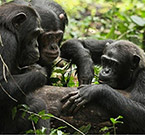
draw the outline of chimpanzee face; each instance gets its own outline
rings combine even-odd
[[[107,84],[113,88],[118,89],[124,89],[128,87],[128,85],[130,85],[132,79],[133,70],[137,67],[133,67],[133,65],[138,65],[138,60],[137,56],[135,56],[126,49],[125,46],[121,45],[121,49],[120,46],[118,44],[112,43],[111,45],[107,46],[104,52],[104,55],[102,55],[101,60],[102,65],[102,69],[99,74],[99,82],[105,84]]]
[[[61,30],[56,30],[58,31],[51,31],[45,32],[40,35],[38,39],[39,45],[40,55],[40,59],[42,63],[40,64],[48,65],[46,64],[50,64],[59,56],[60,52],[60,49],[58,45],[60,40],[61,40],[63,33]]]
[[[40,54],[38,48],[38,44],[37,39],[41,32],[43,31],[40,24],[40,19],[36,12],[35,16],[31,16],[26,14],[27,13],[21,12],[20,12],[12,19],[12,23],[18,34],[18,36],[17,34],[19,44],[18,49],[19,47],[18,56],[18,63],[20,67],[26,66],[34,63],[39,60]],[[33,10],[32,12],[34,12]]]

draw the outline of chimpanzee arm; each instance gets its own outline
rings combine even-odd
[[[61,48],[61,57],[70,60],[72,60],[73,63],[77,65],[78,71],[78,76],[79,84],[90,84],[94,75],[93,66],[93,61],[95,64],[99,64],[102,62],[100,62],[101,60],[100,59],[106,44],[108,43],[112,43],[114,41],[112,40],[96,40],[92,39],[88,40],[81,40],[73,39],[65,42]]]
[[[44,71],[42,70],[44,69],[34,70],[33,68],[33,70],[26,73],[21,74],[17,75],[8,75],[4,78],[1,78],[0,83],[1,81],[0,86],[0,100],[4,101],[6,100],[10,100],[12,99],[8,96],[10,96],[15,99],[19,101],[20,99],[22,102],[22,98],[23,98],[26,96],[24,95],[34,91],[35,90],[39,88],[45,84],[46,82],[46,78],[45,74],[46,75]],[[1,74],[0,76],[2,77],[3,75]]]
[[[72,60],[72,63],[76,64],[78,73],[78,78],[80,86],[82,84],[90,84],[94,74],[93,67],[93,62],[91,57],[90,52],[88,49],[84,48],[83,44],[78,40],[70,40],[66,41],[63,45],[61,49],[61,57],[69,60]]]
[[[124,96],[116,90],[113,89],[109,86],[105,84],[101,84],[99,85],[89,85],[80,89],[78,91],[71,93],[66,97],[62,100],[62,102],[66,102],[63,107],[63,109],[68,111],[70,113],[75,113],[85,104],[89,102],[92,102],[101,107],[105,109],[105,111],[111,115],[111,117],[118,117],[119,115],[123,116],[124,126],[128,126],[135,130],[138,129],[144,129],[144,124],[145,110],[145,106],[142,104],[138,102],[128,98]]]
[[[98,65],[102,64],[101,63],[101,58],[100,60],[102,53],[103,55],[103,51],[106,45],[107,44],[111,44],[114,40],[109,39],[107,40],[98,40],[92,39],[88,39],[86,40],[81,40],[82,45],[83,43],[84,48],[88,49],[90,51],[91,57],[94,63]]]

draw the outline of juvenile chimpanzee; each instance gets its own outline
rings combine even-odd
[[[112,40],[100,40],[90,39],[82,40],[72,39],[67,41],[62,45],[61,50],[61,57],[70,60],[72,60],[72,63],[76,64],[77,68],[78,77],[79,85],[86,84],[90,84],[94,76],[94,72],[93,67],[94,69],[94,64],[99,64],[100,66],[101,60],[102,59],[100,59],[106,44],[108,43],[112,43],[114,41]]]
[[[59,47],[63,37],[64,29],[65,31],[65,26],[68,22],[68,20],[65,12],[60,5],[53,1],[45,0],[32,0],[31,3],[33,6],[38,12],[41,18],[41,20],[42,28],[44,29],[44,33],[39,36],[38,41],[39,42],[40,58],[38,62],[41,66],[43,66],[47,69],[48,79],[48,83],[51,81],[49,80],[52,70],[52,64],[54,60],[58,57],[60,53],[60,49]]]
[[[71,93],[61,101],[66,102],[63,107],[65,109],[71,112],[75,112],[83,105],[90,102],[94,103],[98,106],[102,107],[111,117],[116,117],[120,115],[123,116],[124,123],[116,130],[120,133],[145,133],[145,129],[144,127],[145,123],[144,119],[145,119],[145,67],[145,55],[143,51],[137,46],[131,42],[122,40],[120,41],[116,41],[106,46],[101,57],[101,61],[102,69],[99,74],[99,79],[100,85],[89,85],[85,87],[80,88],[78,91]],[[122,90],[129,94],[129,97],[126,97],[117,90]]]
[[[46,75],[46,71],[41,66],[33,65],[33,69],[29,68],[29,66],[35,63],[39,59],[40,55],[38,49],[37,37],[39,36],[42,30],[40,23],[40,18],[38,14],[30,7],[13,4],[6,4],[0,6],[0,33],[1,37],[0,48],[0,122],[0,133],[23,133],[28,130],[33,129],[34,126],[37,130],[43,127],[49,128],[49,121],[40,119],[37,124],[32,125],[32,122],[28,118],[28,114],[24,117],[22,117],[22,111],[18,110],[13,120],[12,115],[12,109],[16,106],[20,104],[25,104],[29,106],[29,111],[32,112],[37,113],[43,110],[46,110],[46,106],[42,99],[34,97],[32,92],[44,85],[47,79]],[[27,69],[27,72],[24,72],[23,68]]]
[[[34,9],[38,12],[41,18],[41,23],[43,30],[44,28],[44,33],[41,34],[38,39],[39,44],[40,58],[38,62],[41,66],[44,66],[47,70],[48,78],[50,77],[52,70],[52,64],[54,60],[58,57],[60,52],[60,48],[59,47],[63,38],[63,34],[65,30],[65,27],[68,23],[67,15],[60,5],[53,1],[45,0],[32,0],[31,2],[27,2],[23,0],[15,0],[14,2],[18,4],[22,4],[27,5],[31,4]]]

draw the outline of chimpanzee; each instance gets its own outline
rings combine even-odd
[[[99,64],[100,66],[101,60],[102,59],[100,59],[106,44],[109,43],[111,43],[115,40],[108,39],[110,40],[102,40],[88,39],[84,40],[72,39],[67,41],[62,45],[61,50],[61,57],[70,60],[72,60],[72,63],[76,64],[77,68],[78,77],[79,83],[79,85],[88,84],[90,84],[94,76],[94,72],[93,67],[94,69],[94,64]]]
[[[47,70],[48,78],[48,80],[50,76],[52,71],[52,64],[54,60],[58,57],[60,52],[60,48],[59,47],[63,38],[63,34],[65,30],[65,26],[68,24],[68,20],[67,16],[65,12],[60,5],[53,1],[45,0],[31,0],[31,2],[26,1],[22,0],[14,0],[14,2],[18,4],[31,5],[39,14],[41,18],[41,23],[43,30],[44,28],[44,33],[41,34],[38,39],[40,55],[40,60],[39,58],[38,64],[45,67]],[[48,81],[49,83],[49,80]]]
[[[123,116],[123,120],[124,124],[120,125],[122,126],[118,128],[118,133],[145,133],[145,129],[144,127],[145,123],[144,118],[145,120],[145,55],[142,49],[141,50],[138,46],[131,42],[123,40],[119,40],[121,41],[116,41],[106,46],[101,57],[101,61],[102,69],[99,74],[99,79],[100,85],[91,85],[85,86],[63,98],[62,102],[66,103],[62,106],[65,111],[68,110],[74,113],[82,106],[87,103],[91,102],[98,106],[102,107],[111,117],[116,117],[120,115]],[[117,90],[122,90],[128,93],[129,97],[126,97]]]
[[[47,70],[48,76],[50,76],[52,71],[52,63],[58,56],[60,52],[60,51],[59,47],[63,37],[63,33],[65,28],[65,24],[67,24],[67,18],[66,14],[62,8],[61,7],[61,6],[56,3],[52,1],[44,0],[33,0],[31,3],[33,6],[38,12],[40,16],[42,21],[41,20],[42,28],[43,28],[45,32],[40,36],[38,40],[40,48],[39,47],[40,53],[40,59],[38,63],[43,66],[45,66]],[[64,14],[63,18],[60,18],[62,15],[63,14]],[[59,16],[60,13],[60,17]]]
[[[40,34],[43,30],[40,24],[40,18],[38,14],[32,8],[25,6],[18,5],[9,3],[10,4],[5,4],[0,6],[0,33],[1,37],[0,48],[0,122],[0,133],[23,133],[26,131],[34,128],[39,129],[43,127],[49,128],[49,120],[44,120],[40,119],[37,123],[32,124],[32,121],[27,119],[29,115],[27,113],[24,118],[22,115],[23,111],[17,110],[16,114],[14,118],[12,116],[12,111],[15,106],[17,107],[20,104],[24,104],[28,105],[30,113],[31,112],[37,113],[46,109],[45,103],[42,99],[34,97],[33,92],[37,89],[41,87],[46,83],[47,77],[45,69],[35,64],[38,60],[40,56],[38,48],[38,44],[37,39]],[[25,73],[24,71],[25,68]]]

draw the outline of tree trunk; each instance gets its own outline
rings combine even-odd
[[[87,126],[85,125],[91,124],[90,134],[91,133],[98,133],[99,129],[105,126],[110,126],[111,124],[109,121],[110,117],[108,113],[103,110],[103,108],[98,107],[93,104],[89,104],[85,106],[85,107],[81,109],[73,116],[67,116],[66,114],[62,113],[61,112],[62,103],[60,101],[61,98],[69,93],[69,92],[74,91],[78,88],[62,87],[48,86],[44,86],[44,87],[38,90],[37,92],[37,96],[42,97],[45,101],[46,102],[49,113],[50,113],[63,119],[68,122],[74,126],[78,128],[82,126]],[[68,127],[68,126],[61,122],[57,120],[52,120],[51,125],[52,127],[56,128],[60,126],[64,126],[64,125]],[[67,128],[67,130],[69,133],[73,133],[75,131],[71,128]]]

